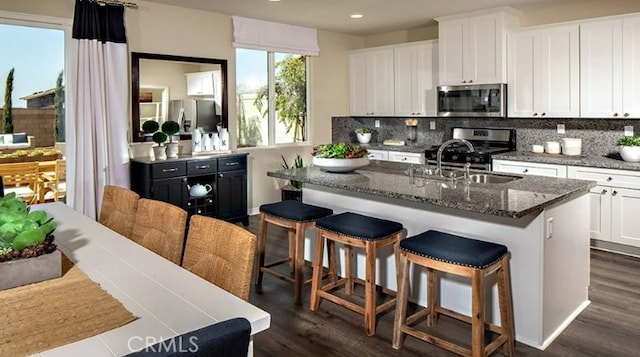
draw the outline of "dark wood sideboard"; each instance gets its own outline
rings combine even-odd
[[[242,222],[246,227],[250,221],[247,212],[247,153],[234,153],[211,156],[184,156],[174,159],[161,160],[155,161],[148,158],[142,158],[132,159],[130,164],[131,188],[142,197],[168,202],[185,209],[191,215],[196,214],[214,217],[232,222]],[[211,185],[212,189],[206,196],[194,197],[189,194],[189,188],[196,184]]]

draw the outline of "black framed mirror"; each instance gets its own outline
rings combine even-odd
[[[191,139],[191,131],[201,126],[205,132],[216,131],[216,126],[228,127],[227,60],[148,53],[131,52],[131,93],[132,113],[131,120],[132,142],[145,142],[149,137],[142,132],[142,124],[147,120],[155,120],[161,124],[167,120],[174,120],[180,124],[180,139]]]

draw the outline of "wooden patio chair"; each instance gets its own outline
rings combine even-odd
[[[59,201],[61,197],[66,197],[66,160],[63,159],[55,161],[53,172],[42,172],[40,176],[43,182],[41,197],[41,202],[43,202],[50,197],[55,201]]]
[[[29,204],[37,203],[38,199],[38,192],[39,186],[38,182],[39,174],[39,169],[38,162],[25,162],[21,163],[14,163],[0,164],[0,175],[3,179],[4,189],[5,194],[13,192],[19,197]]]
[[[131,238],[132,231],[135,219],[139,198],[138,194],[128,189],[121,187],[106,185],[104,191],[99,218],[99,223],[128,238]]]
[[[239,226],[225,221],[198,215],[193,215],[190,220],[186,245],[182,266],[186,269],[244,300],[248,301],[257,238],[254,234]]]
[[[165,202],[142,198],[138,202],[138,206],[135,221],[132,232],[131,240],[160,255],[178,265],[181,261],[184,241],[185,230],[188,216],[186,211],[174,205]]]

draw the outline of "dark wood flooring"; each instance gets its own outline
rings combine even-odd
[[[305,290],[303,305],[293,305],[291,285],[272,276],[265,275],[260,293],[253,289],[250,296],[250,302],[271,313],[271,328],[254,336],[254,355],[258,357],[267,356],[358,356],[455,356],[453,354],[408,336],[402,349],[394,350],[391,346],[394,309],[378,317],[376,336],[368,338],[364,333],[362,316],[324,300],[318,312],[309,311],[309,286]],[[517,356],[640,356],[640,259],[596,250],[591,251],[591,272],[590,297],[591,303],[544,352],[517,342]],[[267,262],[286,256],[286,230],[270,225],[267,243]],[[438,331],[459,341],[469,341],[470,329],[464,324],[444,317],[439,320]],[[249,229],[257,234],[259,215],[251,216]],[[502,349],[493,355],[502,355]]]

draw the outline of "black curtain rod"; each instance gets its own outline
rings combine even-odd
[[[117,0],[88,0],[88,1],[97,3],[103,5],[110,5],[121,6],[134,9],[138,9],[138,5],[134,3],[130,2],[123,1]]]

